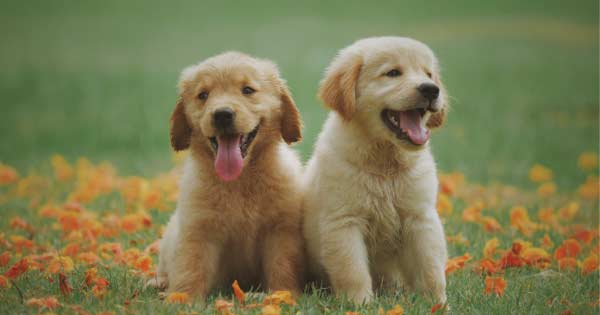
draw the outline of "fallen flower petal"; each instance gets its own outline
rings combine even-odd
[[[493,238],[489,240],[488,240],[485,245],[483,251],[483,256],[486,258],[492,258],[494,255],[498,246],[499,246],[499,241],[497,238]]]
[[[51,297],[37,298],[31,298],[27,300],[25,304],[28,306],[32,306],[41,309],[55,309],[59,307],[61,305],[55,297],[49,296]]]
[[[599,269],[599,260],[597,255],[591,254],[582,262],[581,268],[583,273],[585,274],[589,274]]]
[[[578,241],[574,239],[570,239],[563,241],[562,245],[555,250],[554,256],[556,260],[559,260],[566,257],[576,257],[579,253],[581,251],[581,247]]]
[[[578,268],[579,265],[577,260],[575,258],[571,257],[565,257],[558,260],[559,271],[560,270],[570,270],[572,271]]]
[[[279,315],[281,314],[281,310],[279,306],[277,305],[265,305],[262,309],[262,314],[265,315]]]
[[[290,291],[276,291],[271,294],[265,297],[265,298],[262,304],[267,305],[271,304],[276,305],[282,304],[295,305],[295,302]]]
[[[165,300],[167,303],[174,304],[184,304],[188,303],[190,298],[188,294],[183,292],[172,292],[167,295],[167,296]]]
[[[397,304],[391,309],[389,310],[384,314],[389,315],[403,315],[404,313],[404,309],[398,304]]]
[[[2,275],[0,275],[0,288],[8,288],[12,285],[11,284],[8,278]]]
[[[501,277],[486,277],[485,280],[485,288],[484,293],[487,294],[495,293],[498,296],[502,296],[505,289],[507,285],[506,281]]]
[[[11,266],[9,270],[4,273],[4,277],[5,276],[10,279],[14,279],[18,277],[27,271],[29,267],[29,262],[27,258],[23,258],[12,266]]]
[[[447,275],[457,270],[464,268],[465,263],[469,261],[471,259],[471,255],[469,253],[465,253],[464,255],[452,258],[448,260],[446,266],[445,271],[446,275]]]
[[[546,167],[540,164],[536,164],[530,169],[529,174],[529,179],[533,182],[539,183],[542,182],[548,181],[552,179],[553,175],[552,171]]]
[[[232,285],[233,291],[235,296],[237,300],[240,304],[244,304],[245,299],[245,295],[244,291],[240,288],[237,280],[235,280]]]

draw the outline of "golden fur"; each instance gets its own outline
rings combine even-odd
[[[301,196],[299,192],[301,171],[301,164],[297,155],[287,145],[301,139],[301,120],[293,100],[275,65],[269,61],[258,59],[236,52],[227,52],[187,68],[182,73],[179,85],[180,95],[171,118],[171,143],[175,150],[191,150],[183,169],[177,207],[168,224],[160,244],[160,259],[156,278],[149,284],[165,288],[170,292],[186,292],[203,299],[214,287],[229,286],[236,278],[242,287],[259,286],[267,290],[284,289],[299,293],[303,284],[304,250],[301,229]],[[217,133],[213,124],[213,112],[223,106],[231,107],[235,113],[235,128],[241,133],[248,133],[260,124],[256,138],[251,142],[240,178],[225,183],[217,177],[214,167],[215,154],[208,139]],[[251,95],[245,95],[240,91],[249,84],[257,91]],[[203,91],[208,91],[208,98],[202,101],[198,96]]]
[[[317,141],[313,155],[308,163],[303,181],[305,192],[304,205],[305,217],[304,230],[312,271],[330,282],[335,292],[359,303],[370,301],[375,287],[392,288],[402,285],[414,290],[429,293],[437,302],[444,303],[446,299],[444,270],[447,254],[443,228],[435,207],[437,198],[438,183],[435,164],[427,144],[418,145],[396,137],[382,122],[382,113],[388,109],[399,111],[408,110],[423,99],[416,87],[425,83],[439,86],[439,96],[435,102],[428,104],[437,106],[437,113],[426,112],[421,123],[429,128],[438,127],[443,123],[447,110],[446,93],[441,83],[437,61],[431,50],[425,45],[412,39],[395,37],[364,38],[339,52],[327,70],[319,91],[319,96],[332,110]],[[385,74],[392,69],[400,69],[401,75],[391,78]]]

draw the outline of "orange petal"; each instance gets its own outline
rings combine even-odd
[[[244,304],[245,299],[245,295],[244,291],[240,288],[237,280],[235,280],[232,285],[232,286],[234,293],[235,296],[237,300],[240,304]]]
[[[563,241],[562,245],[558,248],[556,250],[554,254],[555,259],[559,260],[566,257],[576,257],[579,253],[581,251],[581,247],[578,241],[574,239],[569,239],[564,241]]]
[[[189,302],[189,296],[187,293],[181,292],[172,292],[167,295],[166,299],[165,299],[167,303],[172,304],[185,304]]]
[[[485,280],[485,286],[484,293],[487,294],[495,293],[498,296],[502,296],[505,289],[507,285],[506,281],[501,277],[486,277]]]

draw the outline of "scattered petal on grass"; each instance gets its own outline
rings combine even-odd
[[[59,301],[54,297],[50,296],[51,297],[37,298],[31,298],[27,300],[25,304],[28,306],[35,307],[39,309],[50,309],[50,310],[58,308],[60,305]]]
[[[502,296],[507,285],[506,281],[501,277],[495,277],[489,276],[485,278],[485,286],[484,293],[487,294],[495,293],[498,296]]]
[[[540,221],[551,225],[556,223],[556,215],[554,214],[554,210],[551,208],[543,208],[538,211],[538,217]]]
[[[431,310],[431,314],[433,314],[437,313],[438,310],[442,309],[443,305],[444,304],[436,304],[432,306]]]
[[[270,305],[268,304],[278,305],[282,304],[295,305],[295,301],[290,291],[276,291],[271,294],[265,297],[264,301],[264,305]]]
[[[234,307],[234,305],[232,302],[220,299],[216,299],[214,303],[215,310],[217,311],[217,314],[222,315],[231,315],[235,314],[232,311]]]
[[[2,267],[7,266],[10,261],[11,257],[10,252],[6,251],[8,252],[2,252],[4,253],[0,254],[0,267]]]
[[[72,288],[67,278],[63,272],[59,273],[59,287],[61,292],[64,296],[68,296],[72,292]]]
[[[27,250],[30,250],[34,248],[34,244],[32,240],[26,239],[25,237],[18,235],[12,235],[11,234],[10,239],[17,253],[19,253],[23,252]]]
[[[74,268],[74,264],[71,258],[70,257],[62,256],[55,256],[50,262],[47,269],[47,272],[51,274],[55,274],[61,271],[64,272],[69,272],[73,270]]]
[[[484,230],[488,232],[494,232],[501,231],[502,229],[501,225],[499,223],[495,218],[487,216],[483,216],[482,219],[482,223],[484,227]]]
[[[0,288],[9,288],[11,286],[10,282],[8,278],[2,275],[0,275]]]
[[[579,253],[581,251],[581,247],[578,241],[574,239],[568,239],[563,242],[561,246],[557,248],[554,254],[554,259],[559,260],[566,257],[576,257]]]
[[[481,210],[482,210],[480,207],[475,205],[476,206],[470,206],[464,209],[462,215],[462,219],[467,222],[480,222],[482,218],[481,214]]]
[[[570,203],[563,207],[559,209],[559,215],[561,219],[566,220],[572,220],[578,212],[580,207],[578,203],[576,202],[570,202]]]
[[[398,304],[396,304],[392,309],[386,311],[385,315],[403,315],[404,313],[404,309]]]
[[[244,291],[240,288],[237,280],[235,280],[232,285],[233,291],[235,296],[237,300],[240,304],[244,304],[245,300],[245,295]]]
[[[69,243],[64,247],[62,251],[62,255],[66,256],[70,256],[72,257],[77,255],[79,251],[79,244],[75,243]]]
[[[19,180],[19,175],[17,171],[13,168],[7,165],[0,163],[0,186],[7,185],[15,183]]]
[[[590,171],[596,169],[598,166],[599,157],[597,156],[599,155],[594,152],[584,152],[579,156],[578,161],[578,167],[585,171]]]
[[[548,266],[550,262],[550,256],[547,251],[541,248],[532,247],[524,249],[521,255],[527,265],[540,267],[544,268]]]
[[[172,292],[167,295],[167,296],[165,300],[167,303],[174,304],[185,304],[189,302],[190,298],[188,294],[183,292]]]
[[[550,248],[554,247],[554,244],[550,238],[548,234],[545,234],[541,241],[541,246],[546,249],[550,249]]]
[[[442,216],[447,216],[451,214],[453,210],[453,206],[451,201],[447,195],[441,192],[438,196],[437,207],[438,213]]]
[[[492,274],[500,272],[501,270],[500,266],[495,262],[491,259],[487,258],[483,258],[474,269],[475,272],[486,274]]]
[[[547,198],[552,196],[556,193],[557,189],[557,187],[555,183],[551,182],[547,182],[540,185],[537,190],[537,194],[541,197],[543,198]]]
[[[591,254],[582,262],[581,268],[583,273],[585,274],[589,274],[599,269],[599,260],[597,255]]]
[[[597,200],[600,194],[600,178],[597,176],[588,176],[585,182],[578,188],[578,192],[581,197],[585,199],[592,200]]]
[[[85,252],[77,255],[77,260],[89,264],[95,264],[99,262],[101,260],[100,259],[95,253],[89,252]]]
[[[568,270],[572,271],[577,269],[579,265],[577,260],[575,258],[571,257],[563,257],[565,258],[558,259],[559,270]]]
[[[28,259],[24,258],[19,261],[9,268],[9,270],[4,273],[4,277],[5,276],[10,279],[14,279],[18,277],[27,271],[29,267],[29,263]]]
[[[152,265],[152,258],[146,255],[142,255],[136,259],[134,267],[144,273],[148,273],[151,269]]]
[[[598,237],[599,233],[598,229],[589,229],[578,226],[575,230],[574,237],[585,244],[589,244]]]
[[[469,240],[464,237],[460,232],[459,234],[458,234],[454,236],[447,236],[446,238],[449,243],[463,245],[469,245]]]
[[[531,221],[528,214],[526,209],[522,206],[518,206],[512,208],[510,212],[510,220],[511,226],[517,229],[526,236],[530,236],[536,229],[537,225]]]
[[[469,253],[465,253],[464,255],[452,258],[448,260],[446,266],[445,271],[446,275],[447,275],[457,270],[464,268],[465,263],[469,261],[471,259],[471,255]]]
[[[262,314],[265,315],[279,315],[281,314],[281,310],[279,306],[277,305],[265,305],[262,309]],[[354,312],[349,312],[351,313],[353,313]],[[347,315],[348,313],[348,312],[346,313]]]
[[[529,179],[533,182],[539,183],[542,182],[546,182],[552,179],[553,175],[552,171],[543,165],[537,164],[530,169],[529,174]]]
[[[73,167],[69,164],[63,156],[55,154],[51,158],[51,163],[54,171],[55,177],[58,181],[62,181],[62,182],[70,180],[74,175],[74,171]]]
[[[494,255],[498,246],[499,246],[499,241],[498,239],[494,237],[486,242],[483,251],[483,256],[486,258],[492,258]]]

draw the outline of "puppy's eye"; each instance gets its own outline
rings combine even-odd
[[[393,69],[384,74],[388,77],[397,77],[401,75],[402,75],[401,71],[397,69]]]
[[[429,71],[426,72],[426,73],[429,78],[432,78],[432,73]]]
[[[198,96],[199,99],[202,100],[206,100],[208,98],[209,94],[207,91],[202,91]]]
[[[256,92],[256,90],[248,86],[247,86],[242,89],[242,93],[245,95],[250,95]]]

